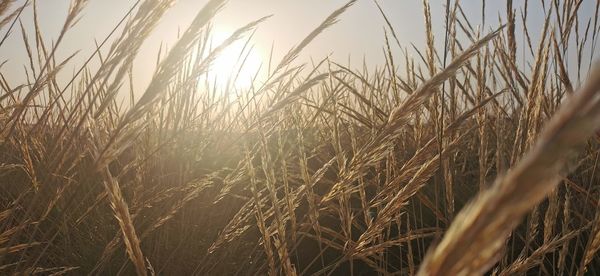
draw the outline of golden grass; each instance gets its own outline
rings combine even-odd
[[[499,275],[530,274],[580,275],[600,273],[600,211],[598,181],[600,106],[600,69],[592,67],[598,32],[599,2],[540,0],[545,17],[538,36],[530,32],[531,3],[507,1],[505,12],[494,25],[485,15],[486,3],[482,2],[482,22],[472,22],[458,1],[446,1],[444,26],[436,26],[431,2],[423,0],[424,50],[404,41],[390,20],[390,12],[374,1],[385,22],[384,48],[385,63],[373,69],[355,69],[327,58],[308,65],[297,62],[301,52],[358,1],[350,1],[331,13],[280,60],[268,60],[266,80],[248,88],[217,87],[205,77],[216,57],[235,41],[249,37],[268,17],[257,16],[257,20],[241,27],[220,45],[210,46],[211,21],[228,1],[210,0],[169,50],[159,54],[155,73],[142,95],[134,95],[132,67],[142,45],[175,1],[143,0],[135,2],[113,30],[64,84],[73,55],[61,60],[56,55],[89,1],[73,0],[58,37],[51,44],[42,34],[36,1],[0,0],[0,51],[8,36],[21,36],[27,61],[23,79],[6,79],[4,62],[0,64],[0,274],[116,274],[161,275],[302,274]],[[21,24],[24,9],[34,10],[32,30]],[[584,18],[582,8],[594,11],[594,17]],[[129,96],[130,104],[119,102],[122,95]]]

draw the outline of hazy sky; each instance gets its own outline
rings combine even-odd
[[[260,26],[253,41],[256,55],[263,60],[267,58],[273,42],[275,46],[275,58],[280,57],[298,42],[334,10],[346,3],[346,0],[230,0],[214,21],[215,31],[222,36],[249,22],[266,15],[274,15]],[[341,17],[339,22],[316,39],[303,53],[299,60],[307,61],[309,56],[319,59],[331,54],[334,60],[345,62],[350,54],[357,65],[361,63],[364,55],[370,64],[382,64],[384,60],[382,50],[384,39],[383,30],[385,23],[377,8],[372,0],[360,0]],[[81,50],[76,59],[66,68],[74,68],[87,58],[94,48],[94,39],[101,41],[117,23],[135,1],[131,0],[91,0],[85,9],[78,25],[66,36],[58,55],[64,57],[76,51]],[[151,76],[151,70],[161,41],[171,45],[175,40],[178,28],[185,29],[207,0],[180,0],[166,15],[159,26],[141,50],[140,57],[135,64],[137,83],[146,83]],[[410,46],[411,42],[421,49],[425,45],[422,0],[378,0],[391,21],[403,46]],[[41,25],[47,41],[55,40],[64,21],[70,0],[38,0]],[[0,48],[0,61],[10,60],[1,70],[8,75],[23,75],[23,66],[27,62],[20,31],[16,28],[7,43]],[[443,45],[444,9],[445,0],[432,0],[431,4],[433,25],[437,34],[436,41],[437,46]],[[488,0],[486,8],[486,29],[498,25],[498,11],[504,10],[505,0]],[[529,28],[533,34],[539,33],[544,14],[539,6],[539,1],[530,1]],[[481,0],[462,0],[462,5],[473,24],[481,24]],[[586,0],[583,5],[582,12],[585,18],[590,18],[596,1]],[[27,30],[31,30],[32,13],[30,7],[21,18]],[[515,1],[516,6],[524,1]]]

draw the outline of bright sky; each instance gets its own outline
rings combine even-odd
[[[256,67],[267,59],[273,42],[275,47],[275,62],[307,34],[318,25],[334,10],[347,2],[343,0],[230,0],[214,21],[215,39],[222,39],[237,28],[266,15],[274,15],[260,26],[253,40],[254,50],[249,59],[249,67]],[[304,51],[299,61],[309,61],[311,56],[315,61],[332,53],[332,59],[345,64],[351,55],[355,68],[360,65],[364,56],[371,65],[384,64],[383,50],[384,40],[383,29],[386,24],[372,0],[360,0],[341,17],[339,22],[321,35]],[[81,50],[77,57],[67,68],[75,68],[93,52],[95,39],[101,41],[117,23],[135,1],[131,0],[91,0],[85,10],[78,25],[66,36],[63,44],[58,53],[59,57],[65,57],[76,51]],[[144,85],[150,78],[160,43],[164,42],[171,46],[177,35],[178,28],[184,30],[207,0],[180,0],[167,14],[159,26],[144,46],[134,66],[136,83]],[[396,31],[403,46],[410,46],[411,42],[422,49],[425,41],[424,30],[423,9],[421,0],[379,0]],[[38,1],[41,25],[47,41],[55,40],[64,21],[70,0]],[[0,49],[0,62],[9,59],[8,63],[1,69],[5,75],[23,76],[23,65],[27,64],[26,55],[19,28],[16,28],[7,42]],[[431,0],[431,5],[437,45],[441,48],[443,44],[444,10],[445,0]],[[498,25],[498,12],[504,9],[505,1],[495,0],[488,0],[486,10],[486,29]],[[534,35],[540,31],[543,14],[538,1],[530,1],[529,28]],[[481,24],[481,1],[463,0],[462,5],[474,25]],[[585,0],[582,9],[582,14],[587,20],[593,13],[595,1]],[[30,7],[21,18],[27,30],[32,31],[32,13]],[[218,70],[225,70],[230,66],[231,60],[226,60],[216,64]],[[396,47],[399,56],[402,52]],[[25,1],[18,0],[17,5]],[[517,5],[523,1],[514,1]],[[4,35],[5,27],[0,34]]]

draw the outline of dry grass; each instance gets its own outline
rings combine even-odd
[[[66,66],[73,66],[72,55],[60,61],[55,54],[86,7],[87,1],[73,0],[58,38],[51,43],[41,34],[36,1],[0,0],[1,50],[8,36],[21,36],[27,61],[23,80],[6,79],[4,63],[0,63],[0,274],[135,274],[142,275],[301,274],[500,275],[531,274],[579,275],[600,273],[600,214],[598,176],[600,109],[600,69],[592,67],[600,27],[597,21],[600,2],[542,0],[543,25],[538,36],[531,33],[532,4],[507,2],[505,13],[492,25],[483,1],[481,22],[471,22],[458,1],[445,1],[445,26],[434,26],[431,3],[423,0],[425,50],[401,40],[384,9],[374,0],[386,24],[383,40],[385,63],[373,69],[353,69],[326,58],[307,66],[296,59],[309,44],[339,19],[356,1],[340,6],[279,61],[269,60],[266,80],[248,88],[217,87],[205,77],[216,57],[235,41],[247,38],[266,18],[260,18],[241,27],[220,45],[210,46],[210,23],[227,1],[210,0],[169,50],[157,56],[157,69],[142,95],[133,94],[132,65],[142,44],[175,1],[139,0],[87,60],[65,83]],[[34,10],[32,30],[19,23],[23,9]],[[580,10],[594,10],[594,16],[585,19]],[[122,93],[132,101],[127,105],[120,104]],[[446,29],[444,38],[434,35]]]

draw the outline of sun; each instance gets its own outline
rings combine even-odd
[[[239,88],[243,89],[252,86],[254,78],[260,71],[263,61],[261,54],[257,48],[253,46],[252,41],[248,42],[245,38],[236,41],[220,52],[215,60],[211,64],[208,76],[220,88],[229,87]],[[214,48],[222,44],[230,36],[232,32],[215,29],[212,34],[211,42]]]

